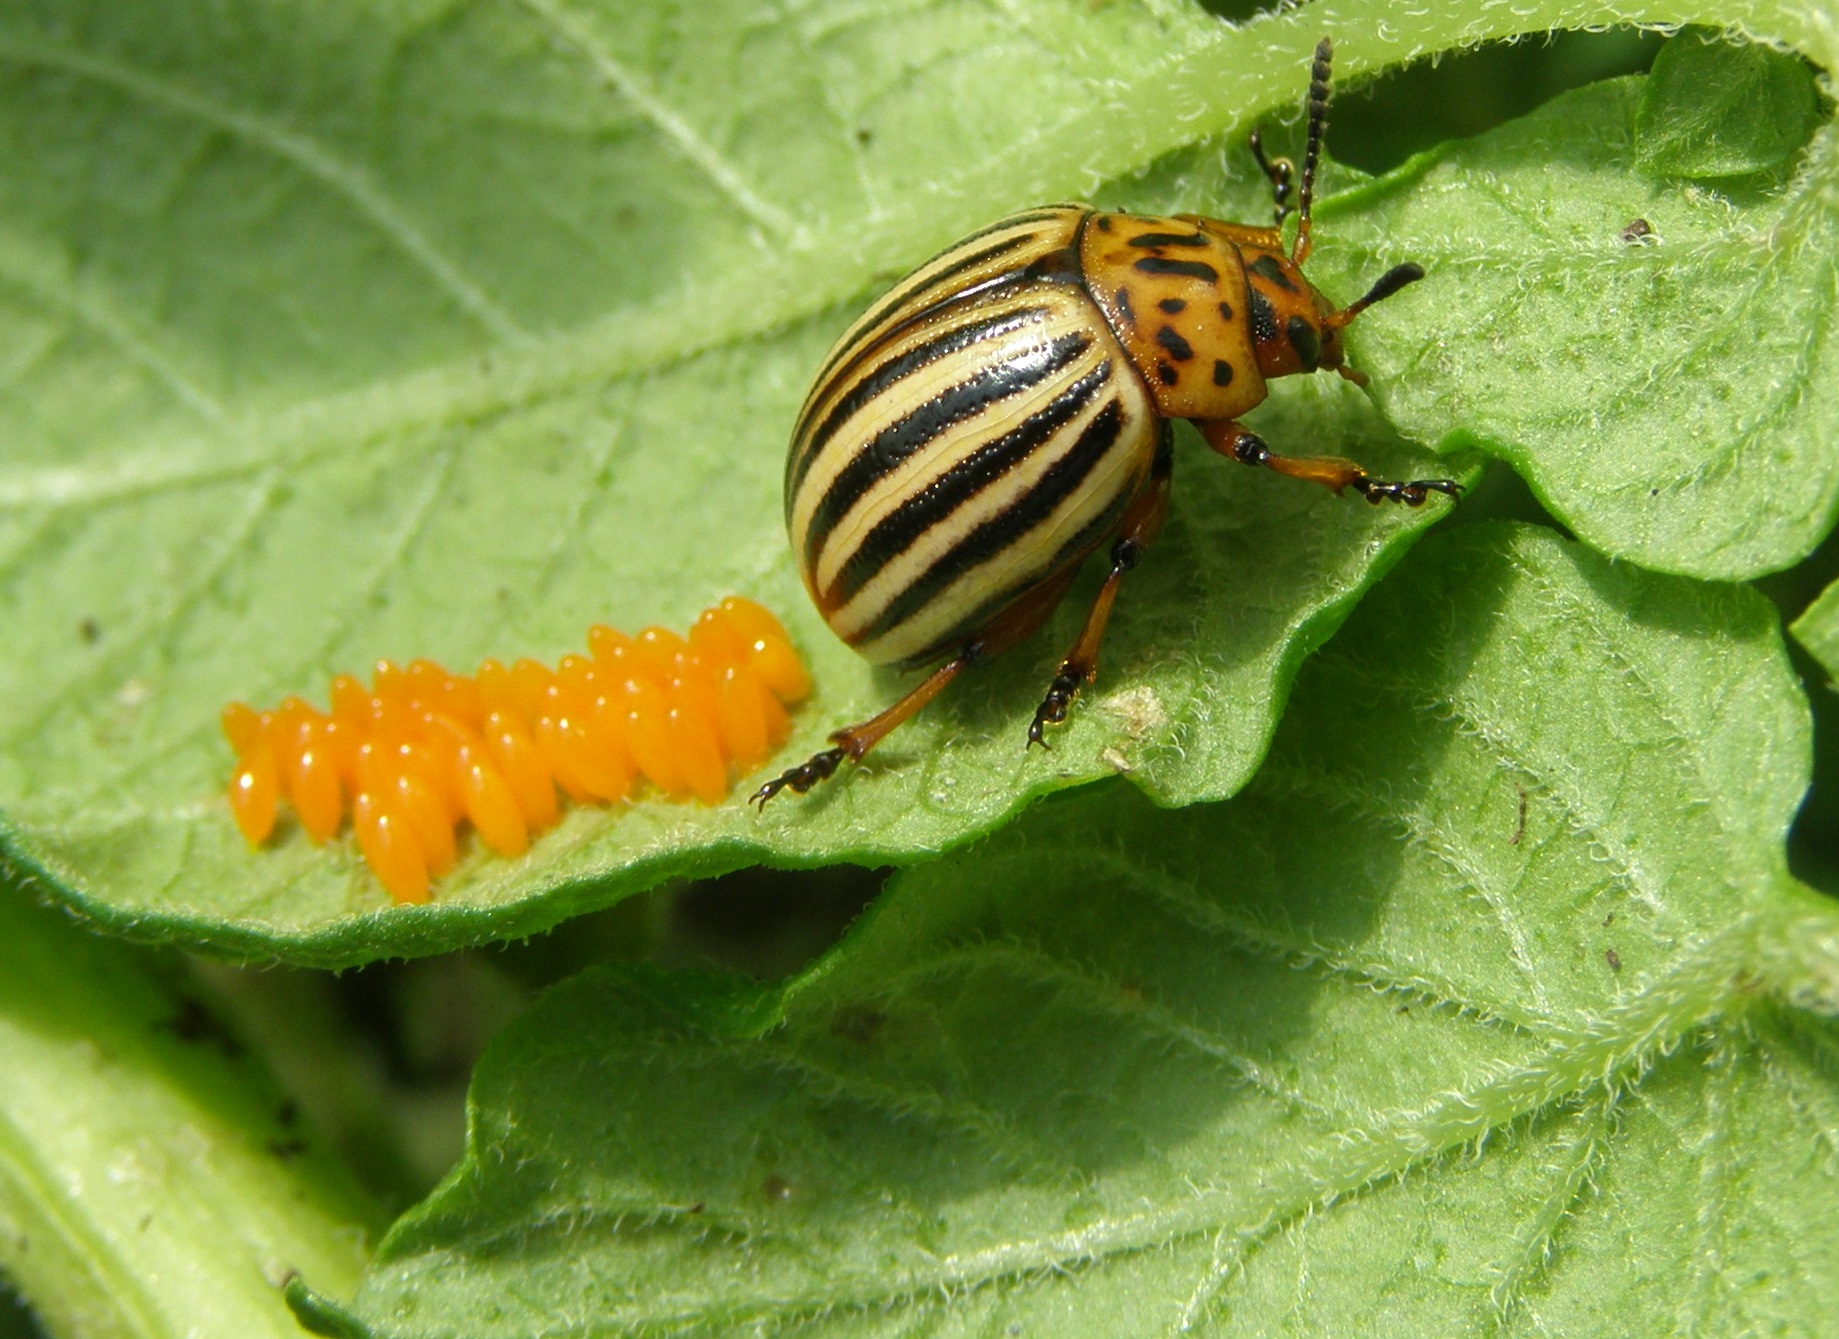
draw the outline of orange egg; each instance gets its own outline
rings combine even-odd
[[[229,799],[236,824],[251,846],[259,845],[270,835],[276,822],[280,790],[279,769],[274,749],[265,739],[240,758],[229,787]]]
[[[361,790],[354,800],[352,823],[355,835],[367,862],[387,891],[396,901],[415,903],[429,901],[430,881],[427,863],[406,820],[390,804],[387,798]]]
[[[588,630],[588,655],[566,654],[553,670],[533,659],[483,662],[470,678],[428,659],[377,662],[372,688],[346,673],[332,679],[328,714],[293,696],[266,714],[239,702],[224,707],[221,726],[238,758],[228,797],[237,825],[252,846],[269,839],[282,801],[288,799],[309,839],[321,843],[336,836],[348,805],[357,845],[384,888],[398,901],[422,901],[459,858],[458,829],[469,823],[484,848],[514,858],[559,818],[557,786],[577,803],[619,803],[646,781],[669,799],[721,803],[732,777],[759,767],[790,732],[784,704],[804,696],[810,683],[780,623],[759,605],[735,597],[701,614],[686,638],[656,626],[630,636],[602,624]]]

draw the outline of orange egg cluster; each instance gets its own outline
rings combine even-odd
[[[514,857],[559,817],[558,790],[580,803],[626,799],[644,778],[672,799],[719,803],[728,793],[730,773],[745,774],[762,764],[790,733],[785,706],[803,699],[811,683],[779,620],[754,602],[732,596],[699,616],[687,639],[653,626],[632,637],[600,624],[588,632],[590,656],[565,655],[555,670],[527,658],[509,667],[488,659],[473,678],[453,674],[431,661],[379,662],[371,690],[349,674],[333,679],[328,713],[292,696],[270,713],[232,702],[222,713],[223,731],[240,758],[228,792],[236,823],[253,846],[270,836],[284,795],[312,841],[325,842],[340,830],[349,801],[352,828],[367,862],[397,901],[426,902],[431,880],[454,866],[458,824],[467,820],[490,849]]]

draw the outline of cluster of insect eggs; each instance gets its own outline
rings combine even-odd
[[[566,655],[554,669],[527,658],[509,667],[488,659],[470,679],[423,659],[404,667],[380,661],[370,689],[350,674],[334,678],[326,713],[293,696],[269,713],[234,702],[223,711],[222,728],[239,759],[228,793],[238,827],[253,846],[269,838],[284,797],[313,842],[336,836],[347,813],[363,857],[397,901],[426,901],[431,881],[456,863],[456,828],[469,821],[486,848],[513,857],[560,816],[557,790],[579,803],[613,803],[629,797],[644,779],[672,799],[719,803],[728,793],[730,774],[745,774],[763,763],[791,732],[787,712],[811,688],[807,672],[777,618],[756,603],[732,596],[700,614],[687,639],[655,626],[632,637],[600,624],[588,632],[589,655]]]

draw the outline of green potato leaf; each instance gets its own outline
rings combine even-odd
[[[35,906],[11,883],[0,883],[0,941],[6,945],[6,967],[0,974],[0,1264],[52,1333],[147,1339],[191,1333],[283,1338],[299,1333],[281,1293],[291,1275],[359,1280],[376,1217],[334,1158],[300,1124],[293,1104],[174,969],[177,963],[86,934],[60,912]]]
[[[967,852],[904,873],[843,945],[780,990],[637,969],[595,969],[559,987],[497,1039],[475,1074],[468,1156],[441,1189],[395,1226],[350,1308],[300,1289],[296,1305],[323,1332],[383,1336],[590,1334],[1092,1334],[1586,1332],[1819,1332],[1839,1296],[1833,1011],[1839,1010],[1839,912],[1785,875],[1782,840],[1809,773],[1809,721],[1769,606],[1752,592],[1645,574],[1531,528],[1474,526],[1426,539],[1304,669],[1266,766],[1233,801],[1166,812],[1119,783],[1056,799]]]
[[[1818,96],[1812,72],[1802,59],[1758,44],[1736,44],[1693,30],[1668,42],[1654,62],[1635,116],[1636,161],[1653,175],[1707,179],[1752,174],[1783,163],[1801,148],[1819,115]]]
[[[1650,567],[1713,579],[1751,577],[1794,564],[1830,531],[1839,502],[1839,348],[1830,335],[1839,228],[1833,185],[1839,178],[1839,140],[1828,126],[1815,138],[1792,185],[1729,191],[1635,172],[1634,130],[1643,81],[1620,79],[1577,90],[1491,133],[1421,155],[1404,169],[1344,199],[1354,217],[1324,208],[1323,223],[1345,244],[1419,259],[1430,277],[1364,317],[1366,337],[1384,340],[1367,360],[1382,409],[1408,437],[1482,449],[1511,462],[1554,514],[1594,548]]]
[[[1791,626],[1792,635],[1814,656],[1832,678],[1839,681],[1839,581],[1826,588]]]
[[[824,794],[770,808],[579,810],[521,862],[469,857],[429,909],[391,909],[346,839],[317,849],[291,829],[262,853],[242,848],[220,795],[231,761],[214,728],[223,702],[321,694],[331,673],[425,655],[455,666],[577,649],[590,622],[677,625],[731,589],[761,598],[786,615],[819,683],[781,767],[900,691],[838,647],[797,590],[780,535],[777,481],[788,424],[823,348],[877,284],[1003,209],[1071,194],[1264,218],[1268,200],[1241,147],[1250,120],[1297,107],[1315,38],[1332,31],[1345,77],[1471,42],[1564,24],[1694,19],[1678,6],[1544,5],[1404,16],[1383,5],[1316,6],[1233,28],[1184,5],[935,4],[873,16],[829,2],[761,20],[744,6],[565,4],[279,10],[163,3],[22,6],[0,20],[0,441],[0,606],[11,653],[0,660],[0,851],[22,877],[113,930],[331,966],[527,933],[663,880],[756,862],[912,861],[993,829],[1045,792],[1121,772],[1167,805],[1232,795],[1257,768],[1294,670],[1435,513],[1377,512],[1182,449],[1172,525],[1125,593],[1100,680],[1050,754],[1022,752],[1022,731],[1091,589],[1089,579],[1046,634],[894,739],[871,764]],[[1828,259],[1824,131],[1794,188],[1733,210],[1768,282],[1806,279],[1716,384],[1745,423],[1760,394],[1786,417],[1742,479],[1723,478],[1721,420],[1688,401],[1653,407],[1620,483],[1593,456],[1562,460],[1526,404],[1574,425],[1603,402],[1595,378],[1639,361],[1590,357],[1590,377],[1554,378],[1546,358],[1583,351],[1575,330],[1523,320],[1476,344],[1527,241],[1523,218],[1466,211],[1469,233],[1397,217],[1516,176],[1556,182],[1559,218],[1585,207],[1620,220],[1634,176],[1626,138],[1632,86],[1615,86],[1491,138],[1322,204],[1316,265],[1330,292],[1355,293],[1386,263],[1423,259],[1433,278],[1364,317],[1352,340],[1390,422],[1345,384],[1282,385],[1254,422],[1281,449],[1345,452],[1388,474],[1444,473],[1408,438],[1505,449],[1495,429],[1527,433],[1526,468],[1564,519],[1605,550],[1668,566],[1654,527],[1719,571],[1788,561],[1829,522],[1834,469],[1818,448],[1826,398],[1817,279]],[[1798,8],[1756,4],[1746,24],[1825,60],[1827,32]],[[1667,509],[1588,516],[1542,473],[1546,459],[1590,496],[1672,491]],[[1644,341],[1679,324],[1671,297],[1604,338]],[[1757,374],[1791,335],[1806,384]],[[1667,247],[1637,253],[1614,243],[1615,264],[1664,270]],[[1657,222],[1686,229],[1697,205],[1655,199]]]

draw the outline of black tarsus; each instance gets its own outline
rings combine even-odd
[[[1463,491],[1460,483],[1447,479],[1393,481],[1362,478],[1352,482],[1351,486],[1374,506],[1386,501],[1401,502],[1410,507],[1423,506],[1432,490],[1458,499]]]
[[[816,754],[802,764],[789,769],[780,776],[766,783],[749,798],[749,803],[756,804],[763,810],[766,803],[783,790],[789,788],[799,794],[804,794],[816,785],[832,776],[848,754],[847,748],[835,747]]]

